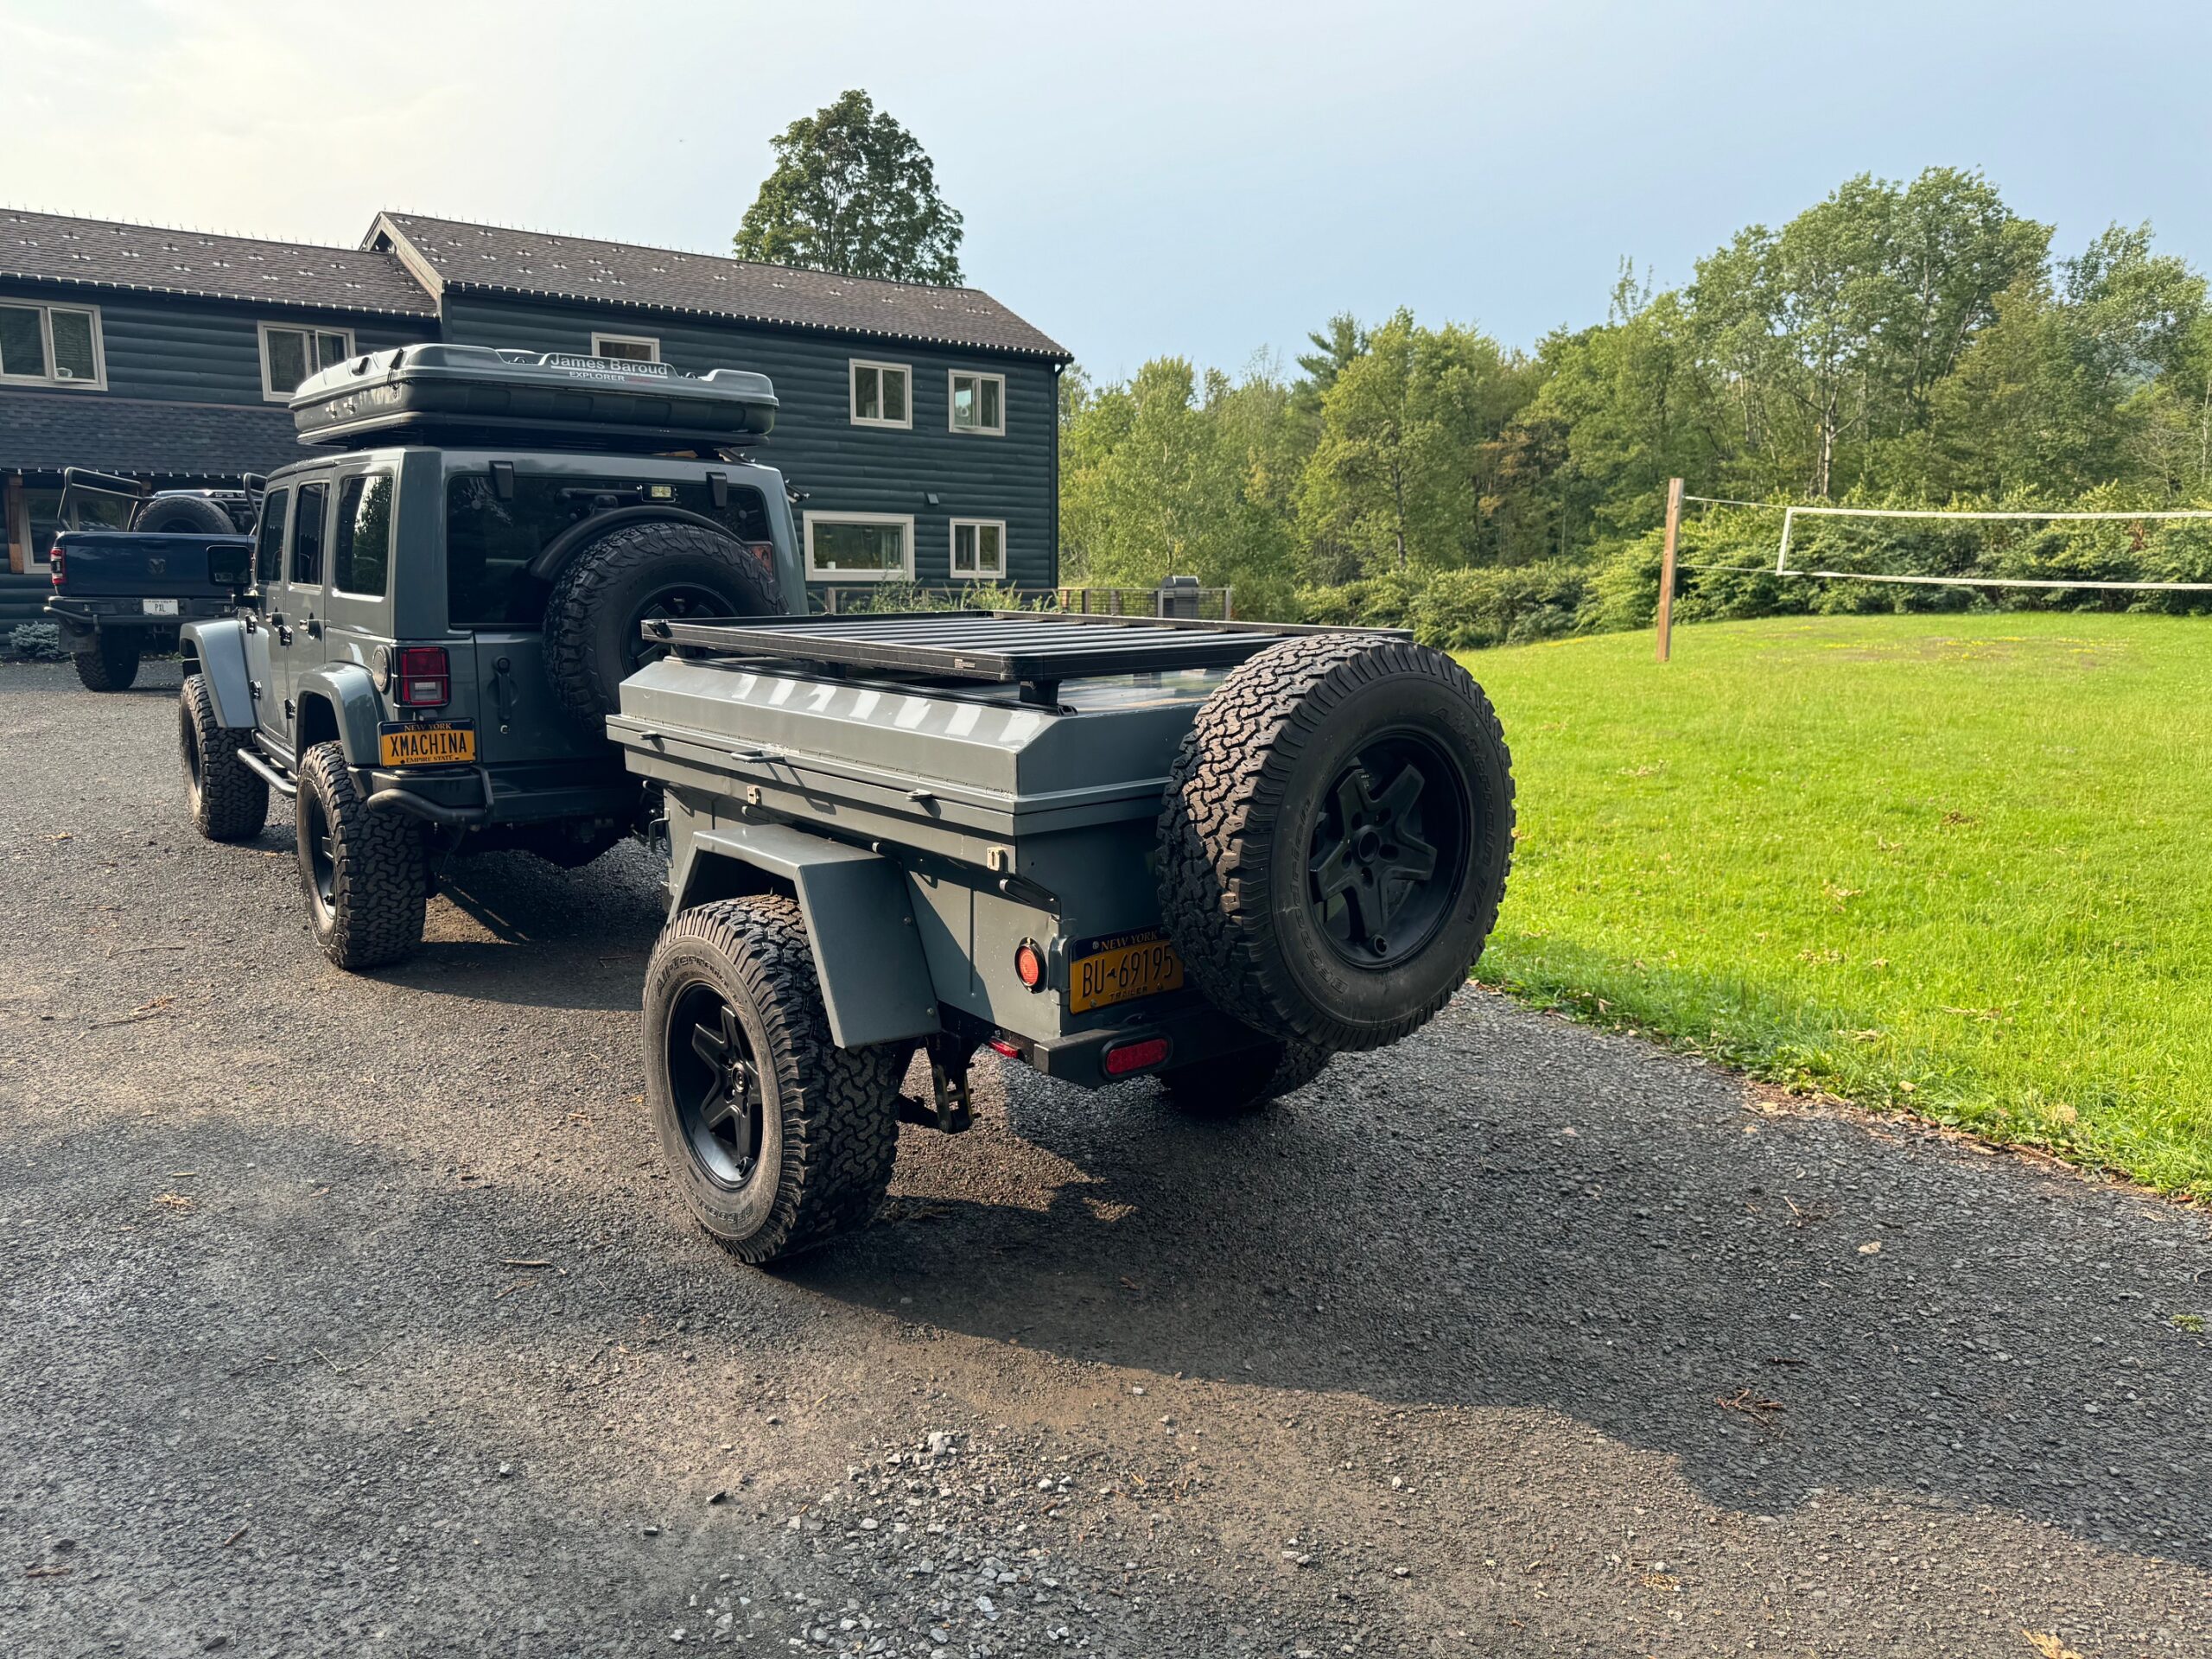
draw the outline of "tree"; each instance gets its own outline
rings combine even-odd
[[[1506,353],[1486,334],[1457,325],[1426,329],[1403,310],[1369,334],[1366,350],[1345,365],[1322,397],[1322,433],[1301,474],[1297,499],[1301,531],[1315,575],[1340,574],[1347,562],[1363,569],[1497,563],[1503,550],[1497,525],[1498,440],[1535,390],[1537,371],[1519,353]]]
[[[1331,317],[1325,331],[1310,331],[1307,339],[1315,350],[1295,359],[1305,376],[1293,390],[1294,400],[1302,413],[1319,414],[1323,397],[1346,367],[1368,349],[1368,335],[1352,314],[1346,312]]]
[[[878,112],[866,92],[849,89],[833,104],[792,123],[772,143],[777,161],[732,241],[740,258],[905,282],[957,284],[963,280],[958,254],[963,218],[938,194],[932,162],[910,133],[887,112]]]

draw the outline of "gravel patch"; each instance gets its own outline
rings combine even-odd
[[[370,977],[332,970],[306,940],[286,824],[234,848],[194,836],[174,774],[174,665],[156,663],[132,694],[85,693],[66,667],[0,666],[0,1651],[11,1655],[837,1653],[952,1659],[1012,1655],[1982,1655],[2212,1654],[2212,1235],[2203,1215],[2026,1160],[1845,1116],[1777,1112],[1727,1075],[1467,992],[1417,1039],[1331,1070],[1260,1121],[1186,1122],[1143,1085],[1088,1095],[1007,1065],[978,1067],[976,1128],[961,1138],[907,1129],[889,1212],[870,1230],[778,1274],[736,1266],[687,1223],[643,1117],[635,1004],[658,915],[654,871],[629,849],[575,874],[506,855],[464,866],[416,961]]]

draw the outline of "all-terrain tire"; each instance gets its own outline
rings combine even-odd
[[[639,624],[656,616],[757,616],[780,611],[775,575],[736,539],[696,524],[672,521],[635,524],[612,530],[578,551],[555,582],[548,600],[544,631],[548,671],[556,696],[569,716],[587,730],[603,736],[605,719],[619,709],[618,686],[653,653],[640,640]]]
[[[251,741],[251,733],[220,725],[204,675],[187,675],[181,690],[179,708],[180,747],[186,776],[188,806],[194,825],[205,838],[217,842],[238,842],[257,836],[266,824],[269,804],[268,783],[241,763],[238,756]]]
[[[358,971],[399,962],[419,947],[423,932],[427,882],[421,836],[414,818],[371,810],[354,786],[340,744],[330,741],[307,748],[296,769],[296,830],[298,862],[311,931],[326,957],[340,968]]]
[[[684,1199],[702,1227],[741,1261],[762,1265],[797,1255],[868,1222],[884,1200],[896,1154],[902,1044],[848,1051],[834,1044],[807,935],[797,902],[775,894],[709,903],[682,912],[664,929],[647,966],[643,1014],[650,1109]],[[703,1010],[731,1014],[753,1071],[754,1154],[749,1170],[715,1141],[703,1122],[700,1090],[712,1095],[711,1069],[698,1058],[695,1031]]]
[[[1268,1034],[1338,1052],[1376,1047],[1402,1039],[1433,1017],[1464,981],[1495,923],[1509,869],[1515,817],[1510,760],[1497,719],[1477,683],[1446,653],[1381,635],[1311,635],[1283,640],[1232,671],[1201,709],[1174,761],[1158,829],[1162,918],[1194,982],[1216,1005]]]
[[[213,501],[202,497],[179,495],[157,499],[147,505],[131,528],[142,533],[207,534],[234,535],[239,532],[228,513]]]
[[[1224,1119],[1249,1116],[1316,1079],[1332,1057],[1330,1050],[1296,1041],[1248,1050],[1168,1069],[1160,1079],[1170,1108],[1194,1118]]]
[[[128,690],[135,682],[141,661],[141,645],[135,635],[118,631],[98,632],[89,646],[73,652],[73,661],[81,683],[88,689],[100,693]]]

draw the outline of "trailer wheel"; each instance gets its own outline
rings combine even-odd
[[[296,821],[298,865],[312,932],[323,953],[341,969],[360,970],[395,963],[413,952],[422,942],[428,886],[421,836],[412,818],[371,811],[353,785],[340,745],[332,741],[308,747],[298,766]]]
[[[849,1051],[833,1043],[808,938],[795,900],[765,895],[707,904],[681,912],[661,933],[647,968],[643,1013],[650,1109],[683,1196],[699,1224],[742,1262],[765,1265],[809,1250],[868,1220],[881,1203],[892,1173],[898,1137],[899,1044]]]
[[[80,681],[87,689],[102,693],[129,690],[135,682],[140,664],[141,645],[136,635],[118,632],[97,632],[89,645],[73,652],[73,661]]]
[[[1315,1080],[1332,1057],[1330,1050],[1300,1042],[1270,1045],[1173,1068],[1161,1074],[1160,1082],[1170,1107],[1192,1117],[1223,1119],[1247,1116]]]
[[[658,652],[641,639],[640,625],[655,619],[768,615],[780,610],[774,576],[735,539],[690,524],[671,521],[634,524],[611,531],[580,550],[556,581],[549,596],[544,630],[549,671],[556,694],[570,716],[592,734],[604,736],[606,717],[618,711],[620,683]]]
[[[1504,893],[1515,817],[1510,757],[1497,716],[1476,683],[1446,653],[1387,637],[1338,635],[1296,637],[1273,646],[1232,671],[1202,708],[1173,764],[1159,827],[1163,919],[1195,982],[1217,1006],[1268,1033],[1334,1050],[1369,1049],[1398,1040],[1432,1018],[1465,979],[1492,928]]]
[[[242,765],[237,756],[251,740],[250,734],[220,725],[204,676],[192,673],[183,680],[179,703],[179,740],[186,778],[188,804],[193,822],[205,838],[218,842],[234,842],[253,837],[266,825],[270,792],[265,781]]]

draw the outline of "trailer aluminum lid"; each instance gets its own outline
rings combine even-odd
[[[723,368],[696,376],[677,372],[664,364],[428,342],[362,354],[320,372],[302,383],[289,402],[296,430],[303,444],[358,447],[401,435],[429,435],[621,451],[721,447],[757,442],[772,430],[779,404],[770,379],[758,372]]]
[[[1409,639],[1404,630],[1249,622],[1211,622],[1163,618],[1114,618],[1050,612],[970,611],[694,620],[651,620],[641,626],[646,641],[675,646],[682,655],[725,656],[834,670],[859,669],[897,677],[1020,684],[1025,702],[1054,702],[1061,680],[1147,672],[1235,666],[1286,638],[1316,633]]]

